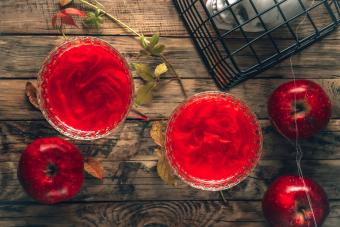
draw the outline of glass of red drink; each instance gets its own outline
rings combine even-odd
[[[193,96],[176,108],[169,119],[166,131],[165,142],[165,149],[170,164],[178,176],[186,183],[196,188],[214,191],[223,190],[234,186],[247,177],[256,165],[261,155],[262,143],[262,138],[261,129],[254,113],[241,101],[231,95],[221,92],[204,92]]]
[[[38,99],[41,111],[49,123],[56,129],[63,134],[70,137],[78,139],[95,139],[106,136],[114,130],[126,117],[131,107],[132,103],[134,87],[133,86],[133,80],[128,65],[119,52],[106,42],[97,38],[84,37],[71,40],[64,43],[52,51],[45,60],[40,69],[38,76]]]

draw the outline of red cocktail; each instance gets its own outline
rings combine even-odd
[[[113,130],[120,122],[124,120],[129,110],[132,103],[133,91],[133,81],[127,64],[122,56],[111,46],[107,43],[99,39],[93,38],[78,38],[63,44],[50,53],[39,71],[38,80],[39,93],[38,95],[40,107],[46,119],[60,132],[68,136],[79,139],[93,139],[105,136]]]
[[[249,108],[242,102],[234,97],[225,93],[219,92],[204,92],[194,96],[178,107],[171,116],[167,126],[165,146],[169,162],[179,177],[191,186],[201,189],[208,190],[220,190],[232,187],[247,177],[255,166],[261,154],[262,142],[261,130],[256,118]]]

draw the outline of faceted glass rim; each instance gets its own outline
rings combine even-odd
[[[37,92],[37,96],[39,108],[47,122],[56,130],[62,134],[70,138],[81,140],[93,140],[102,138],[107,136],[113,133],[126,119],[133,105],[134,93],[134,84],[133,77],[128,64],[126,60],[120,52],[109,43],[102,39],[94,37],[85,36],[83,37],[76,37],[68,40],[59,45],[52,49],[41,64],[39,70],[37,78],[38,86]],[[55,119],[51,119],[46,110],[44,105],[45,103],[41,93],[42,91],[41,86],[44,80],[44,75],[46,68],[46,66],[56,54],[60,51],[65,51],[67,46],[83,41],[97,42],[110,48],[120,59],[125,66],[128,73],[128,77],[131,82],[131,97],[130,102],[126,111],[123,115],[121,120],[115,125],[112,128],[104,129],[103,132],[84,131],[76,129],[66,124],[60,120],[54,115]]]
[[[263,139],[262,130],[258,120],[255,114],[246,103],[232,95],[228,93],[217,91],[204,91],[191,96],[188,98],[175,108],[168,120],[166,128],[164,144],[166,156],[169,163],[175,174],[183,181],[187,184],[195,188],[208,191],[219,191],[231,188],[237,185],[241,182],[247,178],[257,165],[261,157],[262,153],[263,143]],[[167,146],[170,141],[168,135],[171,131],[171,124],[173,121],[176,114],[190,101],[197,98],[202,96],[213,95],[219,95],[227,96],[240,103],[248,109],[248,112],[253,120],[253,122],[256,126],[256,130],[258,137],[259,146],[256,152],[256,156],[253,160],[252,168],[248,168],[238,176],[236,180],[233,179],[230,183],[228,179],[214,180],[209,181],[200,179],[190,176],[182,169],[178,165],[174,164],[174,160],[171,156],[171,149]]]

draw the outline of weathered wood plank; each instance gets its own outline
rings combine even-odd
[[[63,38],[55,36],[8,36],[0,37],[0,59],[2,59],[0,66],[0,78],[36,78],[36,75],[43,60],[54,47],[63,42]],[[340,56],[340,46],[337,40],[324,40],[323,42],[319,42],[308,48],[302,53],[293,58],[293,65],[295,72],[296,78],[340,78],[340,65],[338,60]],[[210,78],[210,77],[198,54],[189,38],[162,38],[161,42],[165,44],[167,48],[166,55],[177,71],[182,78]],[[122,53],[130,63],[135,62],[143,62],[155,65],[159,63],[159,59],[150,57],[143,57],[139,56],[140,46],[133,37],[100,37],[110,43]],[[257,76],[257,78],[292,78],[290,66],[290,62],[286,60],[273,68],[266,71]],[[261,45],[261,49],[264,54],[269,53],[271,48],[263,41]],[[242,57],[242,61],[246,63],[252,61],[249,51]],[[230,43],[238,42],[235,40],[231,40]],[[283,45],[288,41],[282,40]],[[174,76],[170,72],[168,76]]]
[[[175,188],[164,185],[157,175],[154,168],[157,158],[153,153],[155,146],[149,137],[147,123],[139,122],[127,122],[118,133],[111,136],[107,139],[102,139],[92,142],[74,141],[86,155],[94,156],[103,161],[106,176],[102,182],[88,176],[83,190],[76,201],[119,200],[125,200],[184,199],[218,199],[218,194],[196,190],[182,184]],[[15,122],[1,122],[1,141],[0,184],[3,189],[0,195],[0,200],[24,201],[28,199],[22,191],[16,178],[16,167],[20,154],[27,144],[37,137],[46,136],[54,136],[58,134],[45,122],[41,121],[23,122],[17,121]],[[252,175],[256,177],[265,179],[264,181],[252,179],[247,180],[239,186],[232,189],[226,197],[233,199],[252,199],[262,195],[271,179],[283,174],[296,173],[296,168],[294,162],[295,152],[292,146],[282,138],[272,131],[268,121],[261,121],[264,128],[264,153],[259,166]],[[340,194],[340,183],[335,179],[328,176],[335,176],[340,169],[339,150],[338,143],[340,120],[333,120],[327,130],[313,139],[301,143],[305,159],[338,159],[336,160],[309,160],[304,162],[303,166],[306,175],[320,182],[326,189],[331,198],[338,198]],[[289,160],[265,160],[267,159],[291,159]]]
[[[24,92],[26,80],[0,80],[0,120],[24,120],[42,119],[41,113],[32,107],[27,101]],[[251,79],[231,89],[230,93],[243,100],[252,108],[259,118],[267,118],[267,99],[275,88],[281,84],[288,81],[287,79]],[[184,98],[177,81],[168,81],[166,78],[163,82],[165,87],[164,87],[155,91],[153,103],[149,106],[140,108],[140,110],[151,117],[168,117],[177,105],[183,102]],[[340,79],[316,79],[315,81],[321,85],[327,92],[333,104],[333,111],[332,118],[340,118],[340,107],[339,103],[340,97]],[[215,90],[217,89],[212,79],[199,80],[193,79],[187,79],[182,81],[189,96],[204,91]],[[137,90],[141,83],[140,79],[135,79],[135,83]]]
[[[84,226],[147,226],[152,224],[162,226],[232,226],[232,224],[241,224],[241,226],[249,226],[250,222],[260,222],[258,226],[264,223],[264,219],[261,214],[261,207],[260,202],[230,202],[227,207],[220,202],[213,202],[201,201],[197,202],[185,201],[178,201],[176,202],[136,202],[118,203],[80,204],[62,204],[55,206],[46,208],[46,206],[36,205],[32,205],[31,209],[27,209],[27,206],[19,205],[6,205],[0,206],[0,222],[8,219],[10,224],[11,218],[15,219],[14,223],[19,222],[31,225],[47,223],[47,220],[51,221],[56,224],[74,224]],[[329,219],[333,219],[336,214],[336,210],[330,215]],[[85,218],[80,218],[78,214],[81,214]],[[101,215],[101,218],[96,218]]]
[[[146,34],[152,34],[160,30],[162,35],[171,36],[189,36],[181,20],[172,0],[165,0],[161,1],[155,0],[144,1],[140,0],[120,1],[101,0],[102,3],[107,6],[108,11],[125,22],[131,27],[139,32]],[[58,0],[49,1],[45,0],[30,0],[24,1],[2,0],[0,3],[0,12],[3,18],[0,23],[0,32],[8,34],[18,33],[39,34],[56,34],[57,32],[51,25],[52,16],[56,13],[59,8],[57,4]],[[90,33],[97,34],[105,34],[116,35],[129,34],[128,32],[117,25],[106,20],[101,31],[94,30],[90,31],[86,29],[71,28],[66,30],[67,33],[80,34],[86,34]],[[329,17],[324,7],[317,7],[319,8],[311,12],[313,18],[316,25],[325,25],[329,23]],[[273,34],[275,38],[292,38],[288,31],[284,29]],[[300,34],[309,33],[314,30],[307,19],[306,26],[301,26],[300,30]],[[339,30],[329,38],[339,38]],[[241,33],[236,35],[242,37]],[[200,3],[197,0],[196,6]],[[207,27],[211,30],[211,25]],[[255,35],[250,33],[249,36]]]
[[[133,29],[146,34],[150,34],[160,30],[162,34],[173,35],[187,34],[185,28],[182,23],[173,4],[172,0],[158,1],[142,1],[138,0],[126,1],[117,1],[103,0],[100,2],[107,6],[108,11],[130,25]],[[1,14],[5,20],[1,20],[1,32],[6,33],[43,33],[47,34],[52,33],[57,33],[50,23],[53,16],[59,8],[58,4],[58,0],[34,0],[22,1],[2,0],[0,3]],[[115,24],[106,20],[101,31],[94,30],[93,33],[106,34],[129,34],[127,31]],[[67,29],[67,32],[74,33],[88,33],[88,30],[78,29]]]
[[[156,147],[149,134],[150,127],[150,123],[129,120],[114,133],[106,138],[93,141],[84,141],[70,140],[74,143],[82,150],[85,155],[91,156],[108,161],[122,161],[126,160],[142,162],[155,160],[155,156],[152,156],[153,152]],[[17,162],[21,153],[27,145],[37,138],[51,136],[60,136],[60,134],[50,126],[47,121],[0,121],[0,162]],[[312,160],[323,159],[340,159],[340,120],[331,120],[327,128],[312,138],[300,142],[301,147],[304,152],[304,159]],[[268,120],[261,120],[264,142],[262,159],[271,160],[284,159],[295,160],[295,147],[291,145],[288,141],[278,134],[271,126]]]
[[[150,161],[107,161],[103,162],[105,173],[105,178],[101,181],[87,176],[81,191],[72,201],[81,201],[85,202],[106,201],[147,200],[219,200],[220,196],[218,192],[212,192],[194,189],[182,182],[176,187],[166,185],[157,175],[155,167],[148,169],[144,166],[156,166],[155,156],[152,156]],[[232,200],[261,200],[268,186],[276,177],[287,174],[297,174],[297,170],[295,161],[283,160],[261,160],[249,178],[225,192],[225,198]],[[332,176],[336,176],[340,170],[340,160],[306,160],[301,162],[304,175],[313,179],[319,183],[325,190],[330,199],[340,199],[340,179]],[[23,191],[16,177],[16,172],[17,162],[0,162],[0,184],[1,188],[0,195],[1,202],[28,201],[32,201]]]
[[[217,201],[179,201],[167,202],[138,202],[81,204],[60,204],[53,206],[48,206],[33,204],[28,206],[24,205],[0,205],[0,223],[3,226],[59,226],[115,226],[119,227],[132,226],[167,226],[171,227],[184,226],[198,226],[229,227],[239,226],[242,227],[260,227],[267,226],[261,211],[261,203],[258,201],[231,201],[226,205]],[[332,227],[340,225],[340,201],[331,201],[331,211],[324,225],[326,227]]]
[[[280,175],[295,172],[294,149],[270,127],[268,120],[261,120],[265,138],[263,159],[251,175],[265,180],[249,178],[226,193],[225,197],[231,200],[227,206],[222,204],[218,193],[208,192],[196,190],[182,183],[176,188],[167,186],[160,180],[155,171],[156,157],[152,153],[155,147],[148,134],[149,127],[148,123],[129,120],[110,137],[90,142],[74,141],[86,155],[94,156],[104,161],[105,177],[102,182],[87,176],[82,192],[72,201],[54,206],[45,206],[37,204],[27,197],[21,188],[16,177],[17,162],[20,154],[26,145],[38,137],[59,135],[42,118],[41,114],[33,109],[27,102],[23,92],[25,81],[18,78],[35,78],[40,63],[50,50],[62,40],[51,26],[51,18],[58,8],[55,0],[30,0],[24,1],[2,0],[0,4],[1,17],[0,24],[0,99],[0,226],[44,225],[87,226],[250,226],[265,226],[259,201],[271,180]],[[339,96],[340,92],[339,55],[339,30],[321,42],[313,45],[295,58],[293,64],[297,78],[313,78],[323,86],[331,96],[334,105],[333,118],[327,129],[312,139],[300,142],[304,153],[303,169],[306,176],[313,178],[323,186],[331,199],[331,213],[324,226],[340,226],[340,183],[336,177],[340,169],[340,115]],[[155,1],[120,1],[100,0],[108,6],[110,11],[139,31],[149,35],[159,30],[163,36],[172,36],[172,38],[162,38],[168,49],[167,55],[180,75],[185,78],[184,83],[189,94],[216,89],[189,38],[175,38],[188,36],[171,0]],[[230,91],[246,101],[261,118],[266,118],[266,100],[273,89],[287,79],[292,78],[288,60],[263,73],[256,79],[245,83]],[[139,46],[132,37],[123,37],[129,33],[112,23],[105,23],[101,31],[92,31],[80,29],[67,29],[66,33],[106,35],[102,37],[113,44],[131,62],[141,61],[156,64],[157,60],[138,56]],[[174,81],[169,83],[167,88],[157,92],[154,105],[140,109],[151,116],[167,117],[175,106],[183,101],[178,84]],[[128,202],[124,200],[157,200],[153,202]],[[316,15],[318,22],[322,22],[323,11]],[[280,34],[284,46],[287,33]],[[159,200],[194,200],[172,202]],[[266,53],[270,50],[264,46],[260,48]],[[232,39],[228,42],[237,44],[238,40]],[[11,34],[23,34],[23,36],[7,36]],[[245,52],[245,62],[250,54]],[[262,78],[286,78],[278,80]],[[99,201],[125,201],[123,202],[101,202]],[[46,34],[46,36],[33,36],[37,34]],[[136,80],[137,88],[141,81]]]

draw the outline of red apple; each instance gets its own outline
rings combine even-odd
[[[316,133],[325,128],[329,121],[331,114],[331,103],[329,98],[322,88],[319,85],[312,81],[306,80],[298,80],[285,83],[278,87],[272,94],[268,103],[268,113],[274,127],[283,135],[291,139],[300,138],[307,138],[312,136]]]
[[[39,202],[47,204],[52,204],[67,200],[73,197],[80,191],[84,178],[84,162],[83,157],[78,148],[77,148],[71,143],[60,138],[42,138],[36,140],[28,146],[21,156],[18,169],[18,177],[27,194]]]
[[[272,183],[265,194],[262,203],[263,212],[265,217],[272,226],[281,227],[314,227],[316,222],[317,226],[321,226],[329,212],[329,205],[326,193],[317,183],[308,178],[304,178],[305,185],[299,176],[281,176]],[[312,203],[312,210],[310,208],[306,193],[309,194],[311,205]],[[313,217],[314,212],[315,222]]]

